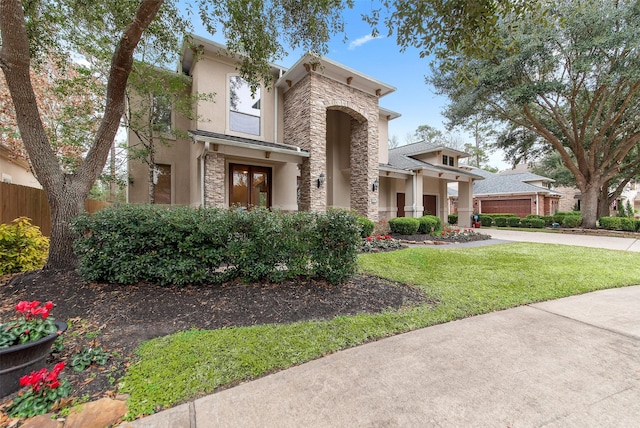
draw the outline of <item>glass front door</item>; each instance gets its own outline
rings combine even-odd
[[[229,198],[231,206],[241,206],[248,209],[255,207],[270,208],[271,204],[271,168],[245,165],[231,164],[230,167],[230,196]]]

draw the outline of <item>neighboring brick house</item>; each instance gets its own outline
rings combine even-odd
[[[493,173],[474,168],[473,172],[484,177],[484,180],[475,182],[473,192],[474,196],[473,203],[475,213],[511,213],[525,218],[528,214],[552,215],[559,210],[559,202],[562,194],[549,188],[554,180],[530,172],[506,171],[499,173]]]
[[[198,119],[191,121],[171,115],[171,126],[188,131],[192,141],[177,140],[169,147],[159,146],[156,155],[158,178],[156,186],[156,202],[197,206],[223,207],[236,206],[261,206],[289,211],[303,210],[324,211],[330,207],[350,208],[375,221],[403,215],[420,217],[425,210],[446,219],[448,212],[446,183],[457,182],[463,196],[457,209],[472,213],[472,182],[481,177],[457,167],[458,159],[466,154],[441,147],[411,146],[388,151],[388,122],[401,115],[379,106],[379,98],[395,91],[393,87],[328,59],[305,55],[289,69],[273,65],[271,69],[275,83],[271,88],[262,87],[253,95],[238,74],[235,60],[226,55],[224,46],[198,37],[193,37],[199,52],[197,59],[189,48],[183,52],[180,71],[191,77],[193,93],[216,93],[215,102],[200,102],[197,108]],[[147,167],[138,161],[129,161],[129,202],[148,202]],[[129,133],[130,144],[135,144],[135,136]]]

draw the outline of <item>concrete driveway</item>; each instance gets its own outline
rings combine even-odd
[[[123,426],[142,427],[507,427],[640,427],[640,286],[602,291],[491,313],[418,330],[340,352],[191,402]]]
[[[640,252],[640,243],[639,239],[629,238],[601,236],[583,235],[571,233],[560,233],[525,231],[521,231],[498,229],[480,229],[479,232],[491,235],[493,239],[504,241],[512,241],[545,243],[571,245],[589,247],[629,251]]]

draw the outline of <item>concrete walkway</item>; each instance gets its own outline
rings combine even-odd
[[[426,427],[638,427],[640,423],[640,286],[596,292],[469,318],[411,332],[350,349],[205,397],[123,426],[142,427]]]

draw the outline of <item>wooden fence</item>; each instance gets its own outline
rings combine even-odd
[[[50,236],[51,228],[50,210],[45,192],[40,189],[1,182],[0,185],[0,223],[7,224],[11,223],[16,218],[23,216],[31,219],[32,224],[39,226],[44,236]],[[107,202],[92,200],[85,200],[85,210],[90,213],[97,211],[110,204]]]

